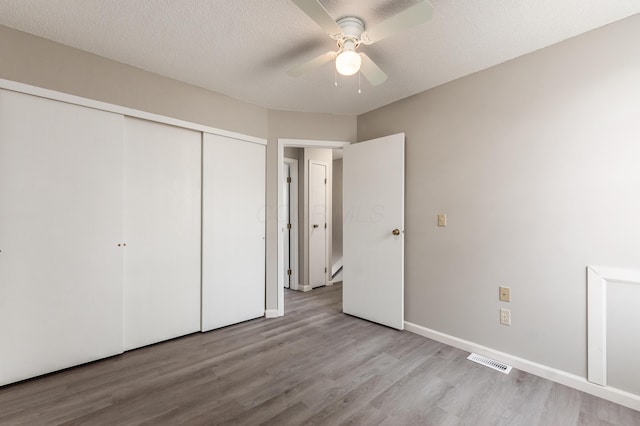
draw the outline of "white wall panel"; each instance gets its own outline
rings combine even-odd
[[[201,170],[201,133],[171,126],[132,118],[125,118],[125,216],[124,335],[125,350],[131,349],[194,332],[200,330]]]
[[[206,331],[264,315],[265,299],[265,146],[205,133],[203,141],[203,242],[202,295],[202,330]]]
[[[122,249],[116,245],[122,240],[123,116],[4,90],[0,91],[0,385],[105,357],[122,352]]]

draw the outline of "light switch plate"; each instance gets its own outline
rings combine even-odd
[[[439,227],[446,227],[447,225],[447,221],[446,214],[438,214],[437,218]]]
[[[511,301],[510,292],[511,291],[510,287],[500,286],[499,289],[499,300],[505,302],[509,302]]]

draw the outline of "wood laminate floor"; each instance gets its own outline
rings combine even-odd
[[[372,425],[640,425],[640,413],[517,370],[505,375],[466,360],[467,353],[411,333],[392,330],[341,313],[341,285],[336,285],[304,293],[286,291],[286,316],[278,319],[259,319],[203,334],[198,333],[43,377],[0,388],[0,425],[206,425],[223,424],[254,425],[345,424]]]

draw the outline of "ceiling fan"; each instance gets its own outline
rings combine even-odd
[[[378,24],[370,29],[366,28],[362,20],[353,16],[344,17],[335,21],[317,0],[291,0],[337,42],[338,51],[329,51],[307,62],[288,70],[290,76],[298,77],[324,64],[334,60],[337,72],[346,76],[352,75],[360,71],[373,86],[380,85],[387,79],[387,75],[363,52],[356,51],[362,44],[369,45],[404,30],[427,21],[432,17],[433,8],[427,0],[423,0],[418,3]]]

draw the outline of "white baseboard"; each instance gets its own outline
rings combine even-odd
[[[300,285],[298,289],[303,292],[307,292],[312,290],[314,288],[310,286],[312,285]]]
[[[270,310],[266,310],[265,313],[265,318],[276,318],[280,316],[278,309],[272,309]]]
[[[475,343],[452,336],[405,321],[405,330],[469,352],[474,352],[494,359],[510,365],[518,369],[581,391],[636,410],[640,411],[640,396],[619,389],[606,386],[601,386],[588,382],[585,378],[560,370],[540,364],[483,346]]]

